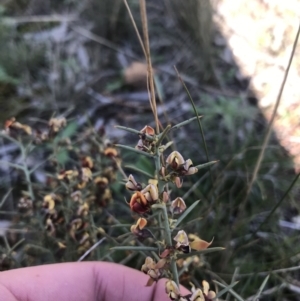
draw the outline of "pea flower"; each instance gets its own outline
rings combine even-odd
[[[114,158],[118,156],[118,152],[116,148],[110,147],[106,148],[104,151],[104,155],[111,158]]]
[[[157,186],[153,185],[154,184],[150,184],[146,186],[141,192],[145,197],[149,203],[153,203],[157,201],[159,197],[158,194],[158,190]]]
[[[92,169],[93,169],[94,165],[92,158],[89,156],[85,156],[81,161],[82,167],[86,167]]]
[[[20,123],[16,121],[15,117],[13,117],[8,120],[5,121],[5,126],[4,124],[5,130],[5,131],[7,134],[11,134],[11,131],[22,131],[26,133],[28,135],[32,135],[32,130],[30,126],[23,124]]]
[[[135,191],[140,191],[142,189],[142,185],[140,183],[136,182],[136,181],[132,174],[130,174],[128,178],[128,180],[125,185],[128,190]]]
[[[192,294],[190,298],[191,301],[204,301],[206,300],[201,289],[196,289]]]
[[[150,257],[146,257],[145,262],[142,266],[141,271],[150,276],[150,277],[146,285],[147,286],[151,286],[153,283],[154,282],[158,280],[161,275],[162,274],[160,270],[157,266],[156,262]]]
[[[184,201],[181,197],[177,197],[176,199],[171,202],[171,210],[173,214],[180,214],[186,209],[186,205]]]
[[[67,122],[65,118],[63,117],[60,117],[56,118],[51,118],[48,123],[48,124],[51,129],[51,131],[53,131],[55,133],[59,132],[60,129],[66,126]]]
[[[203,292],[206,298],[206,300],[209,300],[210,301],[216,297],[216,293],[213,291],[208,289],[210,288],[210,287],[208,282],[204,280],[203,282],[202,280]]]
[[[145,227],[147,224],[147,220],[144,218],[139,218],[134,226],[133,224],[130,229],[132,233],[142,240],[148,237],[153,237],[152,233],[147,229],[145,229]]]
[[[167,157],[166,162],[166,163],[170,165],[172,169],[176,170],[180,168],[185,162],[185,161],[182,155],[177,151],[174,151]]]
[[[155,134],[155,130],[150,126],[146,125],[140,132],[143,134],[145,134],[150,136],[154,136]]]
[[[197,168],[193,166],[193,161],[192,163],[191,159],[187,159],[183,165],[183,172],[182,170],[183,175],[190,175],[194,174],[198,172],[198,169]]]
[[[47,194],[44,198],[43,205],[43,207],[45,207],[50,210],[54,209],[55,205],[55,202],[53,197],[50,193],[48,196]]]
[[[129,205],[132,211],[141,214],[145,213],[150,210],[150,207],[147,200],[143,194],[139,191],[136,191],[132,196]]]
[[[189,242],[188,237],[185,231],[181,230],[180,230],[174,238],[174,239],[177,243],[175,247],[177,249],[185,253],[189,253],[191,252],[191,248]]]
[[[179,296],[180,298],[180,293],[179,289],[177,285],[174,281],[170,280],[168,280],[165,284],[165,290],[168,296],[171,300],[178,300]]]
[[[191,175],[197,172],[198,170],[197,168],[193,166],[193,163],[191,159],[185,160],[181,154],[177,151],[174,151],[167,157],[166,162],[177,174],[179,176]],[[178,178],[177,180],[178,176],[174,181],[177,187],[180,188],[182,184]]]
[[[133,233],[137,230],[143,230],[143,229],[147,224],[147,220],[144,218],[139,218],[136,224],[132,226],[131,227],[131,232],[133,232]]]
[[[91,168],[86,167],[82,167],[84,168],[81,168],[81,180],[84,182],[90,182],[88,181],[92,179],[92,173],[90,169]]]
[[[148,151],[150,147],[153,142],[153,139],[148,139],[150,135],[150,138],[154,137],[155,133],[155,130],[150,126],[146,125],[140,132],[141,133],[139,136],[140,138],[135,148],[144,151]]]
[[[67,171],[62,171],[57,175],[57,179],[60,180],[69,180],[69,181],[73,180],[77,178],[79,174],[77,170],[65,170]]]
[[[190,253],[191,251],[191,249],[197,250],[198,251],[206,249],[212,244],[212,240],[211,242],[207,242],[203,240],[196,236],[193,236],[194,240],[191,242],[190,243],[187,235],[184,230],[180,230],[176,236],[175,235],[174,239],[177,243],[175,247],[177,249],[185,253]]]

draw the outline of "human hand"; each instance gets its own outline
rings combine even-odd
[[[0,272],[0,301],[101,301],[170,301],[165,291],[165,280],[161,280],[149,287],[145,286],[148,280],[148,276],[138,271],[118,264],[103,262],[81,262],[77,263],[70,263],[56,264],[24,268],[4,272]],[[188,293],[186,289],[183,293]]]

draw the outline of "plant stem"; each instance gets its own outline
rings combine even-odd
[[[27,166],[26,159],[26,153],[25,149],[21,144],[20,146],[21,154],[23,166],[23,170],[25,177],[28,188],[29,195],[31,200],[34,201],[35,199],[34,193],[33,192],[32,183],[30,177],[30,172]]]
[[[161,182],[159,178],[160,178],[160,173],[161,167],[160,156],[158,146],[156,150],[155,161],[156,175],[158,183],[158,191],[160,192],[162,187],[161,186]]]
[[[165,204],[156,204],[151,207],[154,209],[161,209],[163,214],[163,222],[165,233],[165,238],[167,245],[172,246],[172,241],[171,232],[172,232],[170,228],[168,217],[167,209]],[[170,262],[172,274],[173,274],[173,278],[178,287],[179,287],[179,279],[178,272],[176,264],[176,260],[173,258],[171,258],[171,262]]]
[[[146,8],[146,4],[145,0],[140,0],[140,11],[142,23],[144,42],[145,51],[147,64],[148,72],[148,80],[150,91],[150,101],[151,109],[152,109],[155,121],[156,129],[156,134],[159,134],[159,124],[157,112],[154,83],[154,75],[151,61],[150,48],[148,29],[147,13]]]

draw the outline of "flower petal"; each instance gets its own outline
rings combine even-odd
[[[202,289],[197,289],[192,295],[190,299],[192,301],[205,301],[205,298],[202,291],[200,290]]]
[[[188,237],[185,231],[181,230],[180,230],[174,238],[174,239],[178,244],[183,245],[189,245]]]
[[[190,243],[190,247],[195,250],[199,250],[198,251],[206,249],[212,244],[213,240],[210,242],[205,241],[201,239],[198,239],[194,240],[194,241]]]

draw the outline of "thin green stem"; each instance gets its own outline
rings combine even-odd
[[[119,129],[132,133],[140,135],[146,135],[144,136],[148,139],[146,140],[153,141],[155,140],[153,136],[143,133],[140,131],[130,128],[122,126],[116,125],[115,128]]]
[[[172,232],[170,228],[168,216],[167,209],[165,204],[156,204],[151,207],[151,208],[155,209],[159,209],[162,210],[163,223],[165,232],[165,237],[166,243],[170,246],[172,246],[172,241],[171,232]],[[172,258],[170,263],[171,269],[173,276],[173,278],[178,287],[179,287],[179,279],[177,267],[176,263],[176,259]]]
[[[170,130],[171,129],[171,125],[168,125],[164,130],[159,136],[159,138],[156,144],[157,146],[158,147],[159,147],[163,140],[166,136]]]
[[[161,168],[160,155],[158,147],[156,153],[155,158],[155,164],[156,172],[156,176],[158,183],[158,190],[160,193],[162,186],[161,188],[162,184],[160,180],[160,172]]]
[[[291,190],[299,178],[300,174],[300,173],[298,173],[293,181],[287,190],[282,197],[278,202],[273,208],[266,218],[265,219],[258,227],[255,231],[252,236],[254,236],[262,227],[266,223],[276,210],[281,204],[285,198]]]
[[[195,114],[197,118],[198,124],[200,130],[203,143],[205,151],[207,163],[208,162],[210,161],[209,158],[207,146],[206,142],[202,125],[200,118],[202,116],[199,116],[195,105],[192,97],[188,89],[180,75],[176,67],[174,66],[176,72],[178,77],[182,84],[188,96],[193,108]],[[213,186],[213,179],[211,171],[211,169],[209,169],[211,181]]]

